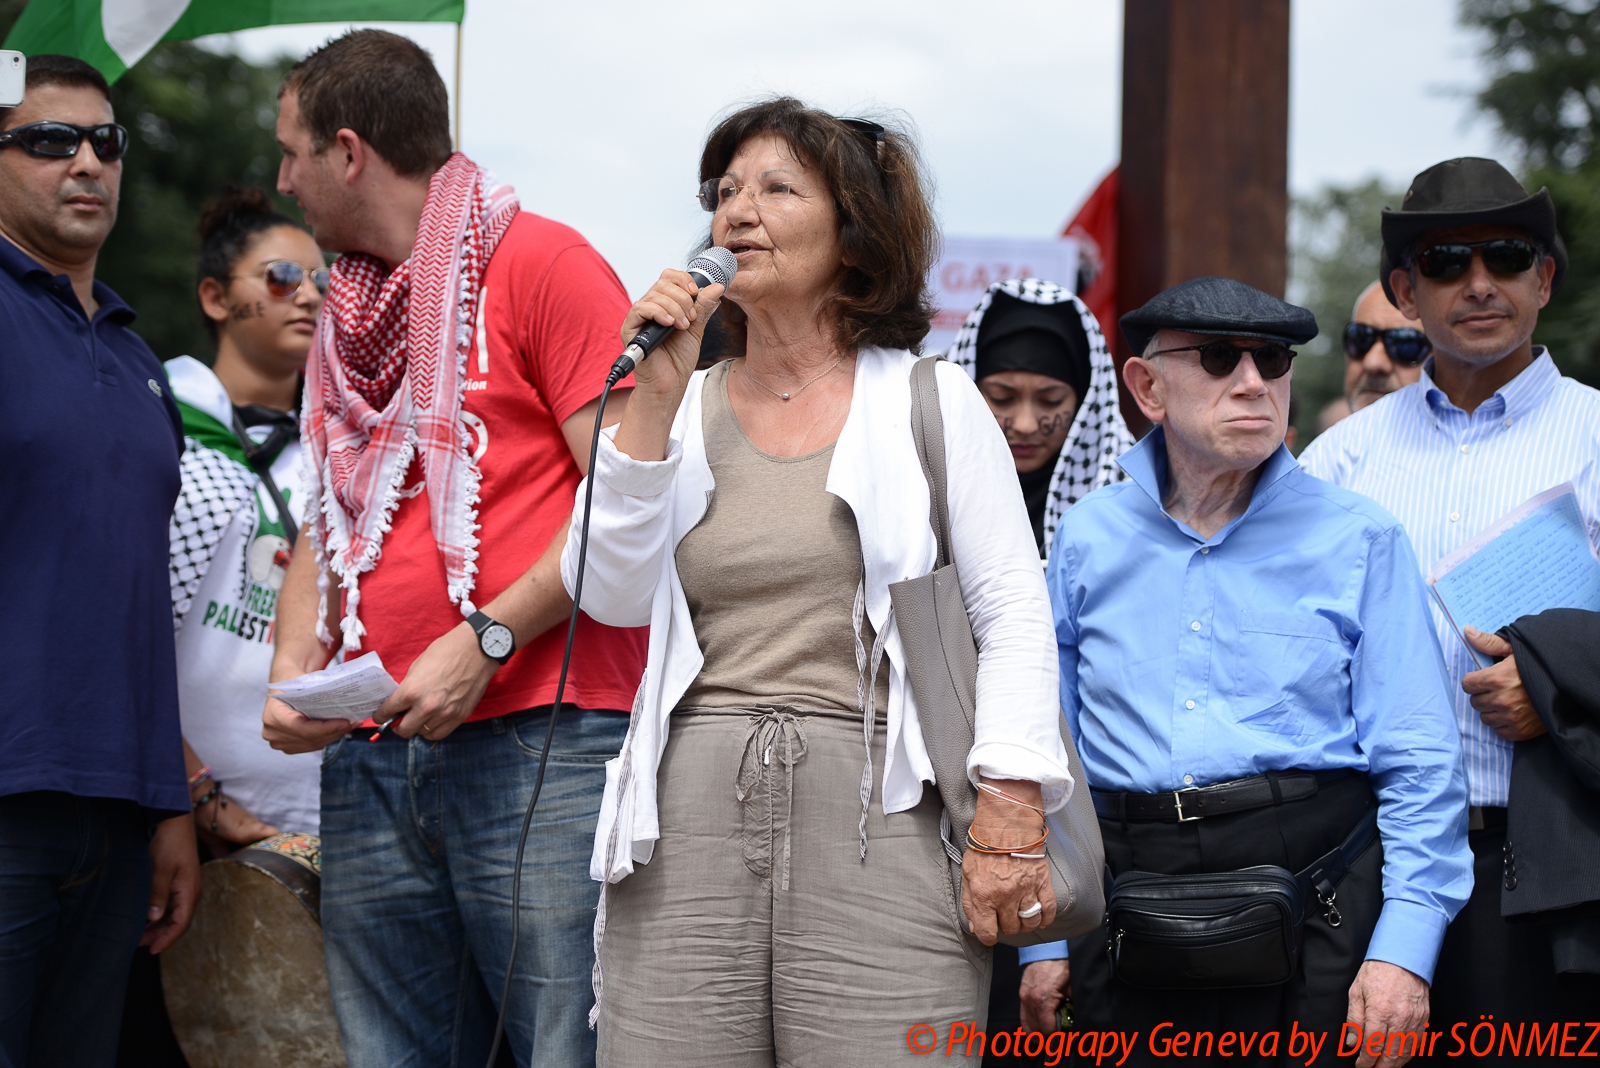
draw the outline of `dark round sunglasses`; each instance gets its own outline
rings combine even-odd
[[[1497,239],[1489,241],[1470,243],[1453,243],[1434,245],[1419,252],[1415,261],[1418,269],[1423,276],[1431,279],[1448,281],[1459,277],[1470,269],[1475,250],[1481,256],[1485,266],[1492,274],[1504,277],[1520,274],[1532,268],[1537,259],[1538,252],[1531,242],[1519,239]]]
[[[114,123],[85,127],[57,121],[40,121],[0,132],[0,148],[16,145],[32,156],[47,158],[70,158],[76,155],[83,140],[87,139],[96,156],[103,162],[115,162],[123,157],[129,146],[129,134],[125,127]]]
[[[1151,355],[1190,351],[1199,351],[1201,368],[1214,377],[1226,377],[1232,374],[1244,355],[1250,354],[1257,371],[1263,380],[1274,380],[1288,373],[1295,354],[1288,346],[1278,342],[1268,342],[1252,347],[1240,346],[1224,339],[1196,346],[1185,346],[1159,350]]]
[[[886,137],[886,128],[880,124],[866,119],[844,117],[839,120],[843,125],[866,138],[873,146],[874,159],[880,162]]]
[[[270,296],[278,300],[288,300],[294,297],[301,288],[308,276],[320,295],[326,295],[330,279],[330,271],[326,267],[309,269],[293,261],[281,260],[268,261],[260,273],[245,275],[236,275],[232,277],[262,277]]]
[[[1408,367],[1420,365],[1431,352],[1431,344],[1423,331],[1410,328],[1395,328],[1384,330],[1359,322],[1349,322],[1343,332],[1343,345],[1347,357],[1352,360],[1361,360],[1377,341],[1381,340],[1388,356],[1392,362]]]

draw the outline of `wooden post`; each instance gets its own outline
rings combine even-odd
[[[1121,164],[1118,241],[1118,315],[1138,307],[1163,289],[1192,278],[1209,275],[1229,276],[1281,297],[1284,291],[1287,265],[1287,142],[1289,75],[1289,0],[1125,0]],[[1123,414],[1137,435],[1149,427],[1128,396],[1122,399]],[[1128,353],[1119,331],[1112,344],[1119,370]]]

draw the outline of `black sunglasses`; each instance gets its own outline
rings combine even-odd
[[[14,128],[0,133],[0,148],[16,145],[32,156],[48,158],[70,158],[76,155],[83,140],[87,138],[96,156],[104,162],[114,162],[121,159],[129,146],[129,133],[123,126],[113,123],[84,127],[58,121],[42,121]]]
[[[1423,250],[1416,256],[1415,263],[1422,276],[1436,280],[1451,280],[1459,277],[1470,269],[1475,249],[1481,255],[1486,268],[1495,275],[1505,277],[1517,275],[1532,268],[1539,254],[1532,243],[1519,239],[1498,239],[1484,242],[1438,244]]]
[[[1384,330],[1359,322],[1349,322],[1343,332],[1343,345],[1347,357],[1352,360],[1361,360],[1376,342],[1381,340],[1388,356],[1394,363],[1409,367],[1421,364],[1431,352],[1431,345],[1424,332],[1411,328],[1393,328]]]
[[[1225,340],[1217,340],[1196,346],[1184,346],[1160,350],[1149,355],[1156,355],[1188,351],[1199,351],[1201,367],[1209,374],[1216,377],[1226,377],[1232,374],[1244,355],[1250,355],[1261,378],[1270,381],[1281,377],[1287,373],[1296,354],[1288,346],[1278,342],[1269,342],[1253,347],[1244,347]]]
[[[840,118],[840,122],[852,130],[862,135],[873,143],[874,159],[881,162],[882,149],[886,139],[886,128],[880,124],[872,121],[858,118]]]

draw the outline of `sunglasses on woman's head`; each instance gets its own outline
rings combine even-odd
[[[304,283],[308,275],[320,295],[327,295],[331,271],[324,267],[309,270],[300,264],[285,260],[274,260],[268,262],[260,273],[245,275],[235,275],[231,277],[262,277],[270,295],[276,300],[288,300],[294,297]]]
[[[1420,273],[1429,279],[1448,281],[1459,277],[1470,269],[1475,249],[1480,254],[1487,269],[1494,275],[1508,277],[1523,273],[1533,267],[1539,254],[1532,243],[1519,239],[1497,239],[1472,243],[1451,243],[1434,245],[1419,252],[1414,261]]]
[[[886,138],[886,128],[880,124],[869,120],[857,118],[840,118],[840,122],[855,132],[867,138],[872,144],[875,160],[881,160],[882,148]]]
[[[1287,345],[1277,342],[1268,342],[1252,347],[1240,346],[1225,340],[1218,340],[1195,346],[1184,346],[1161,350],[1150,354],[1155,355],[1189,351],[1200,352],[1200,364],[1207,373],[1215,377],[1226,377],[1232,374],[1244,355],[1250,355],[1261,378],[1270,381],[1281,377],[1288,372],[1295,354]]]
[[[1377,341],[1381,340],[1388,355],[1392,362],[1409,367],[1421,364],[1431,352],[1431,345],[1424,332],[1411,328],[1395,328],[1384,330],[1360,322],[1350,322],[1343,330],[1343,344],[1347,357],[1352,360],[1361,360]]]
[[[94,153],[102,162],[114,162],[121,159],[129,146],[129,133],[123,126],[113,123],[84,127],[58,121],[40,121],[0,132],[0,148],[14,145],[20,147],[31,156],[46,158],[70,158],[76,155],[83,140],[87,138]]]

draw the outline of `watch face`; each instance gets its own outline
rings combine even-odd
[[[505,625],[496,623],[485,629],[480,637],[480,645],[485,654],[496,659],[501,659],[509,655],[513,651],[514,639],[512,633]]]

